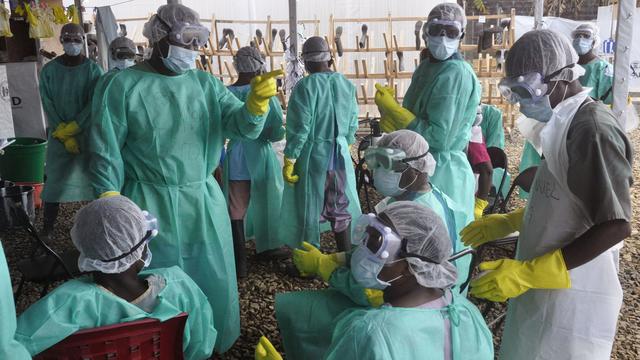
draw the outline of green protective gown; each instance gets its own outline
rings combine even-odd
[[[448,318],[450,322],[451,359],[460,360],[470,359],[479,360],[490,360],[494,358],[492,335],[477,308],[461,295],[454,295],[451,304],[440,309],[382,307],[378,309],[354,309],[343,312],[336,321],[331,344],[322,358],[329,360],[348,359],[388,360],[397,359],[409,360],[428,359],[444,359],[444,319]]]
[[[91,113],[91,101],[95,85],[104,71],[94,62],[86,58],[81,65],[71,67],[63,65],[60,56],[45,65],[40,72],[40,93],[42,105],[47,118],[48,126],[48,140],[45,172],[46,176],[46,182],[42,194],[42,199],[46,202],[68,202],[93,200],[94,198],[89,177],[89,156],[87,150],[87,127]],[[75,136],[80,148],[80,154],[76,155],[68,153],[65,149],[63,143],[51,136],[61,122],[71,122],[76,120],[82,132]]]
[[[602,101],[606,104],[611,104],[613,99],[612,87],[613,85],[613,66],[608,62],[600,58],[596,58],[588,63],[581,66],[585,69],[585,73],[579,80],[584,87],[590,87],[593,89],[589,95],[593,98]]]
[[[482,106],[483,120],[481,124],[482,133],[487,147],[496,147],[504,150],[505,140],[502,112],[498,107],[492,105],[484,104]],[[494,168],[492,179],[492,184],[497,190],[500,186],[505,170],[501,168]],[[508,172],[501,190],[503,198],[507,195],[511,178]]]
[[[319,246],[321,213],[324,205],[326,175],[335,146],[338,162],[335,167],[345,169],[346,175],[345,193],[349,201],[348,210],[354,220],[361,215],[361,211],[356,186],[355,174],[349,151],[349,145],[355,143],[355,133],[358,127],[358,108],[355,86],[340,73],[323,72],[309,75],[301,80],[294,89],[289,100],[286,123],[286,138],[287,142],[284,152],[285,157],[297,160],[294,171],[300,178],[296,184],[286,183],[284,188],[280,234],[281,240],[290,247],[297,248],[303,240]]]
[[[149,244],[154,256],[150,267],[156,268],[177,265],[193,278],[210,300],[216,320],[215,326],[218,333],[216,351],[222,353],[232,345],[240,334],[239,305],[229,216],[224,196],[212,174],[218,165],[223,144],[225,138],[256,138],[262,130],[265,117],[252,116],[245,107],[219,80],[204,72],[195,70],[176,76],[165,76],[152,71],[146,62],[116,73],[94,98],[93,104],[92,151],[92,183],[97,195],[109,191],[119,191],[158,218],[161,233]]]
[[[451,59],[440,63],[422,62],[413,75],[410,87],[404,97],[403,106],[412,112],[417,118],[407,128],[420,134],[429,142],[430,150],[437,163],[435,173],[431,178],[431,182],[456,202],[468,214],[464,225],[474,220],[475,178],[465,152],[471,133],[471,127],[476,115],[477,107],[480,102],[481,90],[478,80],[469,64],[463,60]]]
[[[483,119],[481,125],[482,133],[487,147],[496,147],[504,150],[505,139],[502,113],[500,109],[493,105],[483,104],[482,109]]]
[[[16,313],[10,276],[2,244],[0,244],[0,322],[0,359],[27,360],[31,360],[31,355],[21,342],[15,340],[16,324]]]
[[[32,355],[36,355],[80,330],[150,318],[165,321],[183,312],[188,313],[183,338],[183,347],[185,359],[202,360],[211,356],[216,337],[216,333],[212,311],[205,295],[192,280],[178,267],[144,271],[141,276],[154,274],[162,276],[166,282],[166,286],[158,295],[158,302],[153,312],[149,313],[106,290],[101,289],[87,277],[70,280],[59,287],[27,309],[18,319],[16,338],[25,345]]]
[[[526,141],[523,150],[520,162],[519,171],[521,173],[525,170],[531,167],[535,166],[539,166],[541,162],[541,158],[540,154],[536,151],[534,147],[530,142]],[[528,199],[528,193],[521,189],[520,188],[519,193],[520,198],[524,199]]]
[[[285,131],[283,124],[283,115],[279,101],[275,97],[270,99],[270,110],[263,130],[257,140],[231,140],[227,146],[229,149],[233,149],[233,145],[236,141],[240,141],[244,149],[245,159],[251,178],[251,193],[249,206],[246,217],[245,224],[247,237],[254,237],[257,253],[278,248],[285,244],[278,238],[278,225],[280,221],[280,212],[284,182],[280,165],[271,143],[284,139]],[[238,99],[245,101],[250,88],[249,84],[244,86],[233,86],[227,87]],[[230,157],[228,153],[224,161],[223,170],[223,191],[228,202],[229,161]]]
[[[331,336],[336,324],[334,320],[342,311],[356,307],[370,307],[369,301],[365,293],[366,288],[360,285],[351,274],[349,267],[341,266],[331,274],[328,290],[299,292],[284,294],[278,294],[276,298],[276,314],[283,339],[286,353],[288,358],[297,359],[322,359],[324,353],[323,349],[327,349],[331,343]],[[419,195],[411,200],[419,203],[433,210],[441,216],[454,240],[452,245],[455,253],[466,248],[459,238],[458,234],[463,228],[462,221],[466,220],[466,214],[447,196],[435,188],[430,192]],[[465,256],[455,262],[459,275],[456,285],[466,281],[472,256]],[[381,212],[388,205],[397,200],[391,198],[386,198],[376,206],[376,212]]]

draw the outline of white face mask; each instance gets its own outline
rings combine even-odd
[[[178,46],[170,45],[167,56],[168,57],[162,58],[164,65],[170,70],[177,74],[181,74],[185,72],[190,70],[195,69],[195,61],[198,55],[199,55],[199,51],[190,50]]]
[[[433,57],[439,60],[443,61],[449,58],[458,50],[460,39],[451,39],[445,36],[428,36],[428,47],[430,52]]]
[[[132,59],[116,59],[114,60],[112,59],[109,64],[110,66],[110,70],[114,69],[123,70],[134,65],[135,61]]]
[[[84,44],[80,43],[67,42],[63,43],[63,45],[64,53],[70,56],[77,56],[81,53],[84,46]]]

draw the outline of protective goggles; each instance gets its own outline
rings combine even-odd
[[[202,47],[207,43],[210,33],[209,29],[199,24],[184,23],[178,24],[173,27],[166,23],[162,18],[158,17],[159,21],[165,25],[169,30],[169,40],[176,44],[184,46],[193,46]]]
[[[428,152],[415,157],[408,157],[404,151],[397,149],[393,149],[381,147],[370,147],[365,152],[365,161],[368,167],[372,169],[380,167],[388,170],[403,171],[410,167],[409,163],[427,156]]]
[[[79,44],[84,42],[84,37],[80,34],[75,33],[73,34],[67,33],[60,35],[60,42],[63,43],[74,43]]]
[[[545,96],[548,90],[548,83],[565,69],[574,67],[575,64],[571,64],[556,71],[545,77],[536,72],[509,78],[504,78],[498,83],[498,88],[502,96],[509,102],[513,104],[520,102],[523,99],[532,99],[534,102]]]
[[[152,215],[147,211],[143,211],[142,213],[145,217],[146,232],[143,238],[127,252],[113,258],[100,261],[107,262],[114,262],[122,259],[128,256],[133,253],[143,245],[145,245],[152,239],[158,235],[158,223],[157,218]]]
[[[375,214],[364,214],[356,221],[355,234],[359,235],[354,240],[354,245],[360,245],[365,246],[378,258],[385,261],[385,265],[393,262],[396,260],[410,257],[419,259],[426,262],[437,264],[440,263],[427,257],[413,253],[407,252],[407,240],[402,238],[392,229],[380,221]]]
[[[366,247],[378,258],[387,262],[395,260],[400,249],[402,241],[398,234],[394,232],[391,228],[380,221],[375,214],[369,213],[360,217],[356,222],[355,230],[354,245],[361,245]]]
[[[130,48],[115,48],[117,49],[112,49],[111,54],[112,52],[112,58],[119,60],[132,59],[134,59],[136,54],[134,53],[136,52],[132,52]]]
[[[460,23],[456,21],[446,20],[433,20],[428,23],[427,28],[427,34],[434,37],[439,36],[445,36],[451,39],[457,39],[461,37],[462,31],[462,27]]]

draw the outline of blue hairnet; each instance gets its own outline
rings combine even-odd
[[[329,46],[325,39],[321,37],[317,36],[313,36],[306,40],[303,45],[302,52],[302,59],[307,62],[325,62],[330,60],[331,56]]]
[[[260,52],[257,48],[251,46],[247,46],[239,49],[234,57],[234,65],[238,73],[254,73],[260,70],[264,70],[264,61]]]

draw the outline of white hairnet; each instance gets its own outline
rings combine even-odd
[[[187,23],[194,24],[200,24],[198,13],[193,10],[192,9],[181,4],[167,4],[159,7],[156,14],[151,17],[148,22],[144,24],[143,31],[143,35],[153,44],[157,42],[169,34],[172,28],[179,24]]]
[[[71,237],[74,244],[80,252],[78,263],[79,269],[84,272],[97,271],[105,273],[120,273],[125,271],[138,260],[142,259],[145,246],[140,246],[132,253],[119,260],[109,262],[103,261],[115,258],[128,252],[144,238],[147,230],[147,225],[145,217],[141,209],[129,199],[123,196],[114,196],[93,201],[78,211],[71,231]]]
[[[136,47],[133,41],[125,36],[115,38],[109,45],[109,50],[112,51],[116,49],[129,49],[134,55],[136,52]]]
[[[419,134],[413,131],[403,129],[385,135],[378,141],[376,146],[391,149],[398,149],[404,151],[407,157],[415,157],[423,155],[429,151],[429,146],[426,140]],[[426,157],[406,163],[411,167],[429,176],[432,176],[435,170],[436,162],[432,155],[428,154]]]
[[[519,39],[515,42],[508,53],[505,66],[506,70],[506,76],[510,78],[534,72],[536,72],[545,77],[564,68],[559,74],[555,75],[551,80],[560,80],[571,81],[575,80],[584,73],[584,69],[577,65],[578,56],[569,40],[563,35],[550,30],[534,30],[526,33]],[[565,68],[571,64],[577,64],[570,68]]]
[[[256,47],[247,46],[239,49],[234,57],[234,65],[238,73],[255,73],[260,70],[264,69],[264,61],[260,52]]]
[[[313,36],[306,40],[303,45],[302,52],[302,59],[307,62],[325,62],[331,60],[331,55],[330,51],[329,46],[325,39],[321,37],[317,36]]]
[[[435,6],[430,12],[428,16],[427,23],[433,20],[443,20],[456,21],[461,24],[461,30],[464,31],[466,27],[467,21],[464,10],[461,6],[456,3],[442,3]]]
[[[599,29],[596,24],[592,23],[584,23],[577,26],[572,33],[572,38],[575,38],[578,33],[590,33],[592,38],[594,42],[593,44],[593,48],[597,48],[600,44]]]
[[[430,209],[411,201],[399,201],[391,204],[381,213],[389,217],[398,235],[407,241],[406,248],[407,253],[415,254],[429,258],[436,263],[427,262],[414,257],[406,257],[410,270],[421,286],[432,288],[448,288],[454,285],[457,278],[457,271],[454,265],[447,260],[452,255],[452,247],[447,228],[439,215]]]

